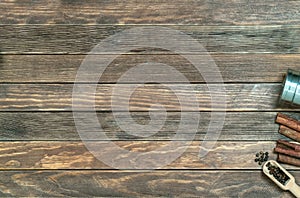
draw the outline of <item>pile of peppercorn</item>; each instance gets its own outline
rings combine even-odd
[[[278,167],[273,165],[269,162],[266,166],[267,166],[270,174],[273,175],[274,178],[282,184],[285,185],[286,183],[290,178]]]
[[[263,153],[265,152],[261,151],[258,153],[256,153],[256,157],[255,162],[258,162],[259,165],[262,165],[262,163],[268,161],[269,155],[269,153],[267,152]]]

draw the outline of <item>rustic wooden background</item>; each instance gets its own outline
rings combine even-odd
[[[0,176],[0,197],[11,196],[134,196],[225,197],[293,197],[290,193],[282,191],[264,176],[259,167],[254,161],[254,155],[258,150],[272,151],[276,140],[282,137],[277,133],[278,127],[274,122],[276,111],[300,111],[276,106],[281,87],[282,76],[288,68],[300,70],[300,1],[260,0],[122,0],[0,0]],[[143,139],[130,136],[120,129],[115,121],[111,112],[109,92],[120,75],[135,64],[147,61],[159,61],[173,66],[188,77],[193,84],[196,93],[201,103],[200,108],[190,110],[201,112],[203,120],[200,125],[194,142],[182,156],[167,166],[159,170],[148,172],[141,170],[114,170],[93,157],[83,145],[76,131],[71,110],[71,94],[77,70],[86,54],[101,40],[125,29],[150,24],[167,27],[182,31],[202,43],[213,57],[223,76],[228,97],[228,111],[224,128],[216,146],[204,159],[198,159],[199,144],[204,137],[210,114],[211,110],[205,83],[201,77],[194,75],[195,69],[181,57],[168,52],[155,49],[140,49],[118,57],[107,70],[98,87],[96,98],[97,113],[109,137],[121,146],[131,149],[150,150],[166,143],[174,133],[174,127],[179,123],[179,105],[165,89],[155,89],[156,85],[148,84],[141,89],[132,102],[132,116],[140,123],[149,119],[148,110],[151,101],[148,96],[155,94],[164,103],[169,104],[168,120],[160,132],[150,137]],[[295,176],[300,183],[300,168],[286,166]],[[271,153],[270,158],[276,159],[275,154]],[[98,82],[82,82],[88,85]]]

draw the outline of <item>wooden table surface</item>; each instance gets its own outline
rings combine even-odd
[[[138,1],[132,0],[123,1],[117,0],[46,0],[42,1],[26,0],[1,0],[0,6],[0,197],[13,196],[35,196],[39,197],[76,196],[80,197],[95,196],[115,196],[138,197],[142,196],[185,197],[293,197],[290,193],[282,191],[266,177],[262,174],[261,169],[254,161],[256,152],[269,150],[271,159],[276,159],[276,155],[272,152],[276,140],[283,137],[278,134],[278,126],[274,122],[276,112],[296,111],[300,110],[278,107],[277,102],[281,89],[282,76],[288,68],[300,70],[300,1],[264,0],[142,0]],[[168,143],[180,121],[180,109],[179,105],[167,88],[157,89],[155,83],[142,86],[131,103],[132,116],[138,123],[149,122],[148,110],[152,103],[151,96],[157,96],[162,104],[167,104],[168,119],[164,126],[158,133],[146,138],[137,138],[128,134],[118,127],[111,108],[111,92],[119,77],[134,64],[146,62],[162,62],[172,66],[188,78],[199,101],[199,108],[188,110],[201,113],[202,119],[193,142],[179,158],[166,166],[154,171],[136,170],[117,170],[96,159],[83,144],[76,130],[72,112],[72,92],[77,70],[88,52],[102,40],[124,30],[150,24],[179,30],[201,43],[207,50],[219,68],[224,80],[227,97],[227,112],[224,126],[218,141],[212,150],[203,159],[198,157],[199,147],[205,135],[211,112],[221,110],[211,108],[209,97],[205,82],[201,76],[195,74],[195,68],[181,56],[157,49],[140,49],[121,55],[111,63],[98,85],[95,104],[98,116],[108,137],[121,147],[131,150],[149,151]],[[300,168],[285,165],[291,171],[300,183]],[[88,86],[99,82],[83,82]],[[129,90],[128,85],[124,84],[124,91]]]

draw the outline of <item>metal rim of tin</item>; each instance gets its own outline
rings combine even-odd
[[[290,69],[288,69],[287,74],[284,81],[283,86],[284,86],[283,89],[280,100],[284,101],[291,102],[289,103],[300,105],[300,72],[295,71]]]

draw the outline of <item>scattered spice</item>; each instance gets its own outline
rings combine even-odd
[[[255,157],[256,155],[256,157],[254,161],[258,163],[260,165],[262,165],[262,163],[268,161],[269,155],[269,154],[270,153],[261,151],[258,153],[256,153]]]
[[[288,176],[278,167],[274,165],[272,165],[269,161],[267,165],[266,165],[268,168],[270,175],[271,175],[278,181],[282,184],[285,185],[288,180],[290,179],[289,176]]]

